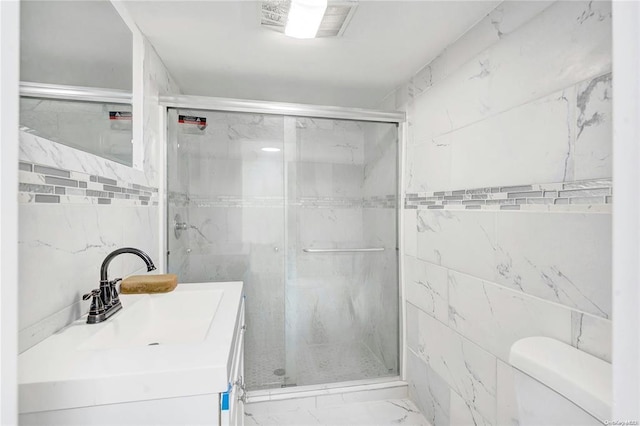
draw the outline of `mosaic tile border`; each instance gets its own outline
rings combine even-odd
[[[583,208],[590,209],[590,206],[609,206],[613,203],[612,180],[608,178],[558,183],[520,185],[516,186],[489,187],[448,191],[409,193],[405,195],[404,209],[480,209],[503,210],[539,210],[562,209],[572,205],[576,209]]]
[[[284,197],[253,197],[231,196],[225,195],[210,197],[203,197],[189,196],[183,193],[173,192],[169,194],[169,202],[175,204],[186,206],[226,208],[260,207],[281,208],[283,204]],[[329,209],[334,208],[338,209],[355,208],[387,208],[391,209],[396,207],[396,195],[387,195],[362,198],[356,197],[299,197],[288,202],[288,206],[297,206],[303,208],[325,208]]]
[[[19,203],[86,204],[144,206],[158,206],[158,189],[141,185],[119,181],[110,178],[35,164],[23,162],[19,162]]]

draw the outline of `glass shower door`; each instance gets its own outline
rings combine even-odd
[[[181,282],[244,281],[246,299],[245,380],[249,389],[274,388],[284,384],[285,359],[284,324],[284,203],[283,116],[195,110],[169,109],[168,121],[168,271],[178,275]]]
[[[169,109],[168,122],[168,270],[178,275],[181,282],[244,281],[246,298],[245,379],[249,390],[332,383],[397,375],[399,322],[397,239],[397,128],[396,124],[198,110]]]
[[[286,332],[287,385],[309,385],[393,376],[398,374],[398,335],[399,325],[397,239],[397,128],[396,124],[324,119],[286,117],[285,122],[285,153],[287,180],[287,231]]]

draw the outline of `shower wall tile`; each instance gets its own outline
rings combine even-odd
[[[612,321],[600,317],[573,311],[572,314],[572,325],[571,344],[577,348],[592,355],[611,363],[612,359],[611,349],[612,333]]]
[[[417,353],[438,375],[444,379],[453,391],[461,396],[467,405],[472,405],[477,412],[491,422],[495,422],[496,398],[496,358],[485,350],[461,336],[441,322],[418,310],[418,348],[424,351]]]
[[[295,165],[297,168],[297,197],[362,197],[363,191],[363,166],[355,164],[337,164],[314,162],[299,162]]]
[[[304,162],[315,162],[335,164],[364,164],[364,139],[362,123],[354,122],[349,123],[338,120],[317,119],[297,118],[298,160]]]
[[[516,370],[507,363],[499,360],[497,362],[497,420],[496,424],[503,426],[519,426],[520,422],[519,420],[518,403],[516,395],[515,380],[514,374]]]
[[[494,275],[494,253],[496,249],[496,227],[497,213],[488,211],[418,210],[417,225],[418,258],[429,262],[438,265],[486,279],[492,279]]]
[[[396,194],[398,181],[398,126],[391,123],[367,123],[364,127],[365,149],[364,180],[364,195],[368,196]]]
[[[341,279],[335,277],[331,280],[306,280],[298,278],[301,283],[294,287],[290,285],[287,289],[287,299],[296,302],[287,304],[287,333],[292,333],[295,342],[299,345],[315,345],[340,342],[349,342],[362,333],[357,330],[351,329],[349,333],[345,333],[344,325],[353,323],[354,308],[350,291],[350,280],[345,278]]]
[[[402,210],[403,220],[403,245],[405,254],[411,256],[417,256],[417,210],[410,209]]]
[[[604,318],[609,318],[611,314],[611,215],[604,213],[553,213],[522,212],[501,214],[498,221],[498,242],[496,250],[496,266],[494,276],[495,281],[508,287]]]
[[[407,381],[409,385],[409,396],[414,401],[431,425],[444,424],[449,424],[449,420],[450,412],[449,408],[450,396],[450,389],[447,383],[425,363],[421,361],[413,351],[409,350],[407,353],[407,364],[406,371]]]
[[[351,244],[362,244],[364,237],[364,233],[362,215],[362,211],[357,209],[335,209],[300,209],[298,219],[299,233],[298,244],[300,244],[300,248],[336,248],[349,246]]]
[[[451,187],[451,144],[443,137],[440,142],[435,142],[434,139],[406,146],[406,154],[405,187],[407,192],[418,192],[438,190],[443,190]]]
[[[417,73],[412,80],[413,86],[412,95],[417,96],[432,86],[437,84],[455,72],[468,61],[470,56],[474,56],[488,48],[502,38],[517,30],[525,23],[553,4],[553,1],[536,1],[519,3],[502,2],[484,19],[478,23],[453,44],[449,46],[431,62]]]
[[[575,110],[575,94],[572,87],[524,105],[490,117],[434,139],[434,143],[451,145],[452,152],[450,188],[438,188],[443,189],[465,188],[502,185],[508,182],[509,185],[526,184],[532,182],[561,182],[573,176],[572,163],[566,160],[572,155],[571,146],[568,142],[574,138],[573,127],[567,124],[573,122]]]
[[[398,219],[398,210],[391,208],[365,208],[362,213],[363,217],[364,239],[365,246],[370,247],[382,247],[395,253],[397,247]]]
[[[409,302],[444,323],[448,323],[449,308],[448,299],[447,269],[435,265],[416,258],[412,256],[405,255],[405,300]]]
[[[413,400],[426,402],[432,396],[426,388],[425,368],[431,368],[450,388],[447,419],[428,416],[435,426],[454,424],[519,424],[514,371],[506,362],[511,343],[530,334],[554,337],[604,359],[610,357],[611,194],[565,192],[574,189],[611,189],[611,2],[504,2],[395,92],[396,107],[407,112],[408,128],[404,176],[405,206],[403,232],[407,351],[419,356],[412,369]],[[431,310],[430,299],[413,295],[414,283],[434,275],[419,261],[446,271],[448,278],[445,321]],[[474,365],[456,368],[469,353],[475,347]],[[520,406],[542,419],[539,424],[547,424],[552,420],[531,407]],[[468,382],[463,381],[468,371],[479,374]],[[421,411],[428,413],[431,405],[420,402]],[[555,402],[550,399],[547,405],[553,410]],[[570,419],[563,417],[559,424],[567,424]],[[502,196],[503,187],[512,187]]]
[[[137,135],[134,127],[134,138],[143,137],[143,153],[140,164],[136,164],[136,156],[134,152],[134,167],[143,169],[150,186],[159,186],[162,173],[160,168],[163,163],[161,145],[164,141],[160,116],[165,108],[158,103],[158,95],[174,95],[181,94],[180,88],[168,71],[152,45],[143,35],[142,38],[144,57],[142,59],[142,79],[143,83],[142,100],[142,116],[143,126],[141,135]]]
[[[468,61],[444,81],[430,88],[427,96],[420,96],[415,99],[414,142],[420,143],[509,109],[576,83],[609,72],[611,65],[611,4],[607,2],[580,2],[557,2],[544,10],[537,16]],[[568,58],[566,52],[572,52]]]
[[[355,284],[357,290],[352,290],[351,292],[355,315],[362,324],[363,341],[370,350],[384,365],[390,373],[397,374],[399,370],[398,351],[399,339],[398,335],[399,321],[398,307],[400,307],[398,281],[398,256],[396,250],[385,250],[384,252],[360,254],[364,258],[363,265],[363,277],[359,286]],[[387,306],[390,308],[384,310],[372,309],[373,307]]]
[[[465,399],[458,395],[459,394],[452,390],[450,392],[450,403],[449,407],[450,417],[450,426],[466,426],[471,425],[486,426],[495,425],[498,424],[494,421],[487,420],[484,416],[477,411],[473,405],[465,401]]]
[[[613,134],[612,123],[612,75],[609,73],[596,78],[585,81],[577,85],[576,94],[576,104],[577,108],[575,121],[576,125],[575,156],[575,179],[583,179],[597,177],[612,177],[612,146],[610,142]]]
[[[448,275],[449,293],[449,326],[472,341],[480,345],[503,361],[508,362],[511,345],[520,339],[533,336],[546,336],[571,344],[571,312],[563,307],[507,289],[465,274],[449,271]]]

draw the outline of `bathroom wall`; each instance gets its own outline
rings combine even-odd
[[[536,335],[556,338],[604,360],[611,360],[611,139],[611,6],[610,2],[504,2],[454,44],[416,74],[407,85],[398,89],[386,102],[408,111],[409,124],[404,182],[404,278],[407,340],[407,360],[405,369],[412,397],[432,424],[519,424],[509,357],[510,344],[523,337]]]
[[[89,302],[83,302],[80,296],[99,285],[99,273],[101,262],[110,251],[123,246],[134,246],[146,251],[156,262],[159,251],[158,221],[159,217],[158,196],[160,147],[158,94],[180,92],[150,44],[142,39],[143,45],[139,51],[144,53],[141,70],[145,84],[142,93],[145,104],[143,108],[145,160],[144,171],[136,170],[25,132],[20,132],[19,222],[19,348],[21,352],[39,342],[85,313]],[[113,261],[109,271],[111,277],[122,276],[146,270],[143,263],[134,256],[124,255]]]

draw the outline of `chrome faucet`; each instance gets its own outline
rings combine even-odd
[[[123,279],[118,278],[111,281],[108,279],[107,270],[110,263],[116,256],[127,253],[137,255],[146,263],[148,273],[156,269],[151,259],[147,254],[140,250],[135,248],[125,247],[116,250],[107,255],[102,264],[100,272],[100,285],[99,289],[95,289],[83,296],[83,301],[93,297],[87,320],[87,323],[92,324],[99,323],[106,320],[122,308],[119,298],[116,286],[117,283]]]

